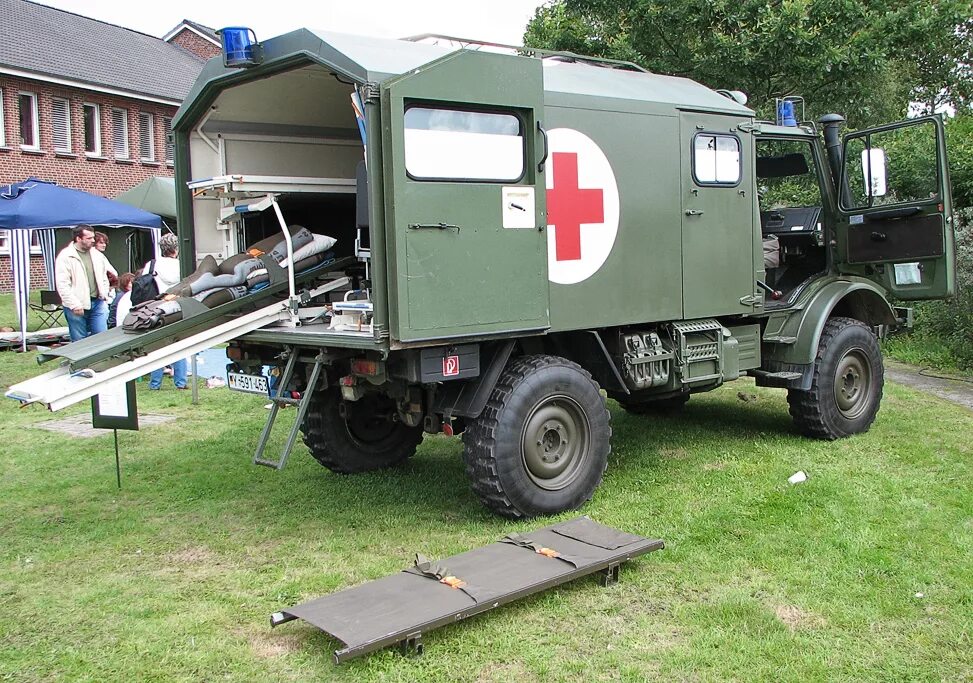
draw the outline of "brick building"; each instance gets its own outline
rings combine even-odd
[[[173,176],[173,151],[166,138],[175,112],[208,59],[220,53],[219,39],[213,29],[185,20],[162,39],[25,0],[0,0],[0,14],[3,18],[3,36],[0,40],[0,185],[35,177],[111,198],[153,175]],[[0,293],[12,290],[8,236],[0,229]],[[47,286],[39,247],[31,259],[32,290]]]

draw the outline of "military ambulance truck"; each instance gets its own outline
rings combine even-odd
[[[953,229],[943,125],[936,116],[839,136],[840,116],[783,126],[758,120],[735,93],[716,92],[690,80],[649,73],[633,65],[563,54],[495,52],[298,30],[208,64],[173,122],[182,266],[186,274],[208,255],[220,262],[296,225],[336,239],[326,263],[304,273],[269,262],[270,286],[209,310],[186,299],[181,320],[140,334],[117,329],[42,355],[63,365],[52,373],[13,388],[11,396],[59,408],[214,343],[228,342],[230,388],[268,394],[268,367],[275,375],[268,423],[257,445],[256,462],[282,468],[299,430],[312,456],[333,472],[354,473],[395,465],[413,455],[424,434],[461,435],[466,469],[476,495],[490,510],[507,517],[545,515],[579,507],[592,496],[606,469],[612,432],[605,394],[627,411],[645,416],[682,407],[694,395],[747,375],[760,386],[784,388],[797,430],[812,438],[835,439],[867,431],[880,407],[884,368],[874,329],[902,321],[890,300],[938,299],[953,294]],[[263,455],[278,408],[295,403],[297,420],[279,457]],[[898,159],[903,140],[922,154]]]

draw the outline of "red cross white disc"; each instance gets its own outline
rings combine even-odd
[[[619,221],[619,199],[617,185],[612,168],[606,156],[593,140],[575,129],[559,128],[548,131],[550,153],[546,177],[547,191],[549,280],[561,284],[573,284],[583,281],[599,270],[610,254],[617,234]]]

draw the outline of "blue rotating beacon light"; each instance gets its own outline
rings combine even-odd
[[[261,60],[261,50],[253,30],[245,27],[226,27],[216,31],[220,36],[222,44],[224,66],[229,68],[250,67],[258,65]]]

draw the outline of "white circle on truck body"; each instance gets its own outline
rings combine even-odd
[[[548,272],[550,281],[561,284],[574,284],[585,280],[598,271],[611,253],[617,235],[619,222],[619,198],[617,185],[613,170],[605,154],[593,140],[577,130],[566,128],[548,130],[549,148],[546,178],[548,227]]]

